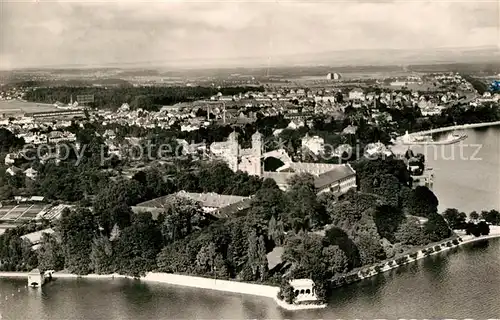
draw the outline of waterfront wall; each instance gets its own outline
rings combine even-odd
[[[275,298],[279,291],[279,287],[247,283],[235,281],[223,280],[174,274],[164,273],[156,273],[152,272],[141,278],[141,280],[163,283],[188,287],[236,293],[253,295],[271,298]]]
[[[181,286],[220,291],[235,293],[245,294],[273,298],[277,297],[279,291],[279,287],[241,282],[208,278],[190,276],[166,273],[159,273],[151,272],[140,278],[141,281],[155,282]],[[116,274],[108,274],[104,275],[92,274],[80,276],[75,274],[57,272],[53,274],[53,278],[61,278],[74,279],[78,278],[89,279],[109,279],[120,278],[133,279],[133,277]],[[24,272],[0,272],[0,277],[19,278],[27,278],[28,273]]]
[[[500,226],[490,226],[490,235],[477,237],[470,235],[468,235],[431,244],[422,249],[395,257],[367,267],[363,267],[357,270],[333,279],[332,280],[331,284],[334,288],[343,286],[375,276],[381,273],[389,271],[432,255],[452,249],[468,243],[500,237]]]
[[[378,263],[349,273],[340,277],[332,279],[332,287],[338,287],[346,285],[372,277],[384,272],[397,268],[403,265],[411,263],[424,258],[459,246],[470,241],[465,241],[461,238],[454,239],[451,239],[430,245],[422,249],[409,253],[404,254]]]

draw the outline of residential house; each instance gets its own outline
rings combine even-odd
[[[319,155],[324,152],[324,139],[318,136],[309,136],[307,133],[306,136],[302,138],[302,148],[305,148],[312,152],[315,155]]]
[[[364,100],[365,98],[365,94],[364,96],[363,90],[359,89],[360,88],[355,88],[349,92],[349,100]]]
[[[19,168],[14,166],[10,166],[6,171],[6,173],[10,175],[10,176],[14,176],[20,172],[22,172],[22,169]]]
[[[287,127],[287,128],[291,129],[295,129],[294,130],[305,126],[305,124],[303,120],[298,119],[294,119],[292,120],[291,120]]]
[[[38,174],[38,172],[32,168],[28,168],[28,169],[24,171],[25,176],[30,179],[33,180],[35,180]]]

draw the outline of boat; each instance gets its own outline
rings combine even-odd
[[[467,138],[468,137],[467,134],[463,133],[452,132],[451,134],[450,132],[444,140],[436,141],[440,144],[453,144],[463,140]]]

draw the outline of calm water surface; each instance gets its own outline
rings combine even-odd
[[[436,255],[401,268],[335,291],[326,309],[313,311],[289,312],[282,310],[270,299],[171,286],[162,284],[148,284],[130,280],[57,280],[38,290],[25,288],[26,280],[0,279],[0,319],[52,320],[65,319],[117,319],[224,319],[315,319],[433,318],[500,318],[500,238],[469,245]],[[472,157],[474,143],[482,145],[477,156],[482,160],[446,160],[430,155],[426,157],[434,169],[436,177],[434,190],[440,200],[440,209],[455,207],[465,211],[500,208],[500,127],[468,131],[469,138],[462,143],[471,146],[463,148],[465,156]],[[459,145],[439,147],[446,157],[451,157],[452,149],[458,154]]]
[[[424,153],[429,166],[433,168],[435,178],[434,191],[440,202],[439,207],[440,213],[447,208],[456,208],[465,212],[495,209],[500,210],[500,126],[496,126],[464,131],[469,137],[458,144],[443,146],[435,146],[412,148],[417,152]],[[441,134],[446,136],[448,133]]]

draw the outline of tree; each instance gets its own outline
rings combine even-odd
[[[143,275],[156,267],[156,257],[162,248],[163,242],[162,235],[157,224],[152,218],[151,213],[146,212],[135,215],[130,226],[122,230],[122,232],[116,246],[117,268],[121,273],[137,277]]]
[[[168,198],[163,206],[165,217],[160,229],[166,243],[181,239],[190,234],[194,229],[202,227],[206,223],[202,209],[198,203],[183,197],[174,196]]]
[[[127,207],[138,203],[142,199],[144,190],[140,183],[135,180],[126,181],[120,180],[115,183],[110,185],[99,192],[94,202],[94,213],[95,213],[100,226],[104,229],[106,235],[110,234],[112,228],[116,223],[122,229],[126,227],[130,224],[131,214],[131,210]]]
[[[365,233],[362,233],[355,238],[354,242],[358,248],[362,266],[363,265],[367,265],[372,264],[378,261],[385,259],[386,257],[385,251],[380,243],[380,239]]]
[[[430,241],[433,242],[439,241],[449,237],[451,235],[451,231],[448,225],[442,216],[436,213],[431,215],[425,225],[424,229],[427,236]]]
[[[82,275],[87,274],[92,271],[90,260],[90,254],[91,252],[93,239],[97,233],[97,225],[91,212],[86,209],[79,208],[75,210],[70,210],[66,209],[62,214],[62,216],[59,222],[59,228],[62,246],[65,258],[65,267],[70,272]]]
[[[395,242],[395,233],[401,224],[406,219],[405,216],[400,209],[396,207],[388,206],[385,205],[377,207],[374,216],[374,220],[377,227],[378,232],[381,238],[385,238],[391,242]]]
[[[272,240],[277,246],[281,246],[283,244],[285,235],[284,226],[282,221],[280,220],[278,221],[277,222],[273,215],[269,221],[268,230],[268,238]]]
[[[404,245],[410,245],[417,246],[425,244],[428,240],[427,241],[427,236],[424,232],[417,218],[409,217],[405,219],[405,220],[398,228],[395,233],[395,241],[403,244]]]
[[[0,151],[1,153],[5,153],[10,151],[13,149],[17,148],[21,148],[24,144],[24,139],[20,138],[18,138],[9,130],[4,128],[0,128]]]
[[[105,274],[113,272],[113,251],[111,242],[108,238],[103,236],[99,236],[93,240],[91,253],[90,254],[91,267],[94,272],[98,274]]]
[[[245,226],[243,224],[244,219],[238,218],[226,224],[230,232],[230,242],[228,246],[227,252],[227,256],[228,266],[232,274],[235,275],[239,274],[247,262],[248,258],[248,237]]]
[[[460,212],[456,209],[449,208],[444,211],[443,216],[445,218],[449,225],[451,229],[464,229],[467,217],[467,216],[464,212]]]
[[[266,248],[263,236],[257,237],[256,231],[251,231],[248,237],[248,259],[247,263],[251,270],[254,280],[260,279],[262,282],[267,277],[268,263],[266,253]]]
[[[316,190],[314,184],[314,176],[307,174],[300,174],[292,177],[289,182],[290,186],[286,193],[288,214],[285,220],[287,227],[288,227],[296,231],[301,230],[307,230],[325,225],[329,219],[328,214],[323,210],[316,197]]]
[[[482,230],[480,230],[477,224],[472,223],[468,222],[465,228],[466,232],[467,235],[471,235],[471,234],[477,237],[481,236]],[[488,228],[489,230],[489,227]]]
[[[295,294],[293,288],[290,284],[289,280],[287,279],[282,279],[282,280],[278,294],[278,299],[283,300],[289,304],[293,304],[295,299]]]
[[[482,221],[477,224],[477,228],[481,236],[482,235],[489,235],[490,231],[490,227],[489,226],[486,222]]]
[[[216,248],[214,243],[211,243],[207,245],[202,247],[199,252],[196,258],[196,262],[198,267],[199,267],[202,272],[207,272],[205,271],[214,272],[215,260],[217,253]]]
[[[284,193],[278,188],[273,180],[265,179],[263,184],[261,188],[257,191],[251,202],[252,212],[263,218],[264,220],[269,221],[273,217],[278,220],[282,216],[286,209],[286,201]]]
[[[361,264],[359,251],[355,244],[349,237],[345,231],[341,229],[336,227],[332,227],[325,232],[325,236],[323,239],[323,246],[337,246],[345,253],[348,260],[348,268],[349,270],[356,267],[359,267]]]
[[[282,255],[282,260],[284,261],[291,262],[294,266],[295,271],[294,278],[298,278],[299,276],[314,279],[316,277],[325,278],[328,271],[328,266],[323,256],[323,248],[322,237],[315,234],[301,233],[291,235],[285,240],[284,251]]]
[[[474,220],[478,220],[479,219],[479,215],[476,211],[472,211],[474,212],[471,212],[469,216],[470,218],[470,219]]]
[[[412,194],[408,203],[408,207],[406,208],[409,214],[416,216],[428,217],[432,216],[437,212],[437,208],[439,203],[437,198],[432,191],[427,188],[428,187],[418,186],[412,191]]]
[[[500,212],[496,210],[492,210],[488,211],[482,211],[481,214],[481,218],[485,220],[485,221],[494,225],[500,225]]]
[[[38,267],[42,272],[48,270],[62,270],[64,267],[64,257],[61,245],[58,240],[53,234],[43,233],[39,249],[37,250],[38,260]]]
[[[349,263],[348,259],[346,255],[343,250],[341,250],[339,246],[333,245],[328,246],[323,248],[322,253],[326,260],[329,271],[332,276],[338,273],[344,273],[348,271]]]

